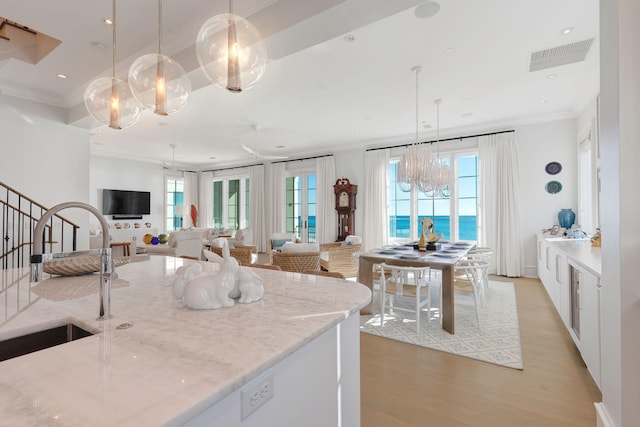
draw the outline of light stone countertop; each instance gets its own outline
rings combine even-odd
[[[548,239],[548,240],[568,257],[591,272],[599,277],[601,276],[601,247],[592,246],[589,239],[578,239],[556,238]]]
[[[52,278],[39,283],[29,283],[28,269],[1,270],[0,341],[71,322],[97,335],[41,351],[0,362],[0,425],[77,426],[100,425],[136,426],[179,425],[216,403],[369,303],[371,291],[361,284],[337,279],[253,268],[265,281],[265,295],[261,301],[217,310],[190,310],[172,296],[172,284],[175,270],[185,263],[198,262],[178,258],[155,256],[148,261],[132,263],[116,268],[120,278],[114,281],[111,296],[112,319],[98,322],[98,275],[69,278]],[[133,324],[132,328],[120,330],[116,327],[127,322]],[[205,262],[206,268],[216,269],[217,265]]]

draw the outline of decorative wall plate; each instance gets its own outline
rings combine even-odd
[[[560,182],[556,181],[549,181],[546,185],[546,191],[551,194],[555,194],[559,193],[562,189],[562,185]]]
[[[558,162],[549,162],[545,167],[545,171],[550,175],[555,175],[561,172],[562,168],[562,165]]]

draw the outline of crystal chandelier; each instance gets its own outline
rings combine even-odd
[[[440,197],[449,197],[449,191],[450,169],[444,160],[440,158],[439,145],[439,111],[440,99],[435,100],[437,112],[437,137],[436,142],[437,152],[435,156],[432,152],[432,148],[430,143],[421,144],[418,140],[419,104],[418,97],[418,75],[422,70],[422,66],[417,66],[411,69],[415,72],[416,78],[416,109],[415,132],[415,143],[409,146],[399,162],[397,172],[397,184],[402,191],[409,192],[416,189],[431,198]]]
[[[433,101],[436,105],[436,124],[436,155],[430,157],[430,165],[427,174],[424,175],[424,180],[419,186],[421,191],[428,197],[439,197],[448,198],[450,194],[449,187],[451,172],[450,174],[450,169],[445,160],[440,158],[440,146],[439,123],[439,111],[441,100],[437,99]]]

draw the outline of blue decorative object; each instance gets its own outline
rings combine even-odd
[[[570,229],[573,224],[574,224],[575,220],[575,213],[570,209],[561,209],[561,210],[558,214],[558,218],[560,226],[566,229]]]
[[[159,238],[157,237],[152,237],[151,242],[152,245],[158,245],[160,242]]]

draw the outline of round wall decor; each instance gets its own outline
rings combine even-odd
[[[545,188],[547,192],[551,194],[555,194],[559,193],[562,189],[562,185],[560,182],[556,181],[550,181],[546,184]]]
[[[561,172],[562,168],[562,165],[558,162],[549,162],[545,167],[545,171],[550,175],[555,175]]]

